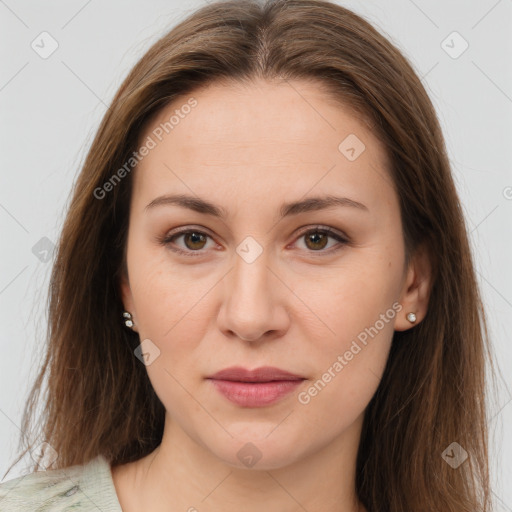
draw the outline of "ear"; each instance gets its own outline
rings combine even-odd
[[[402,305],[402,309],[397,317],[394,328],[397,331],[404,331],[416,325],[422,321],[426,314],[430,295],[432,280],[432,265],[426,242],[417,248],[409,263],[402,288],[399,302]],[[416,316],[416,322],[410,322],[407,318],[408,313],[414,313]]]
[[[131,313],[132,317],[133,325],[132,329],[136,332],[138,332],[137,321],[137,315],[135,309],[132,292],[130,287],[128,275],[126,270],[123,270],[120,279],[119,283],[124,311]]]

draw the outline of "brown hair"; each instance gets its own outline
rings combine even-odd
[[[60,238],[49,289],[47,346],[44,360],[25,407],[22,429],[28,433],[45,376],[48,380],[40,426],[43,439],[59,453],[54,468],[82,464],[102,453],[113,466],[139,459],[154,450],[162,440],[165,410],[149,382],[146,369],[132,353],[141,340],[123,325],[119,278],[125,270],[125,254],[132,181],[130,173],[101,200],[93,194],[130,158],[148,121],[173,99],[219,80],[251,82],[257,76],[269,80],[315,80],[344,106],[360,111],[387,149],[391,164],[390,174],[399,196],[407,255],[427,243],[434,274],[427,317],[411,330],[395,332],[389,357],[380,385],[366,410],[358,456],[356,485],[359,498],[369,511],[415,512],[437,510],[456,512],[490,510],[485,355],[492,362],[483,307],[481,303],[463,213],[452,178],[442,132],[432,104],[418,76],[401,52],[365,20],[337,4],[320,0],[231,0],[212,3],[193,13],[155,43],[129,73],[105,115],[74,187],[71,203]],[[454,440],[468,452],[470,458],[454,471],[440,456]],[[20,438],[27,445],[20,458],[37,443]]]

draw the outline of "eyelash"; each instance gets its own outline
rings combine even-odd
[[[162,237],[159,241],[160,244],[170,248],[172,251],[182,255],[194,257],[200,256],[205,252],[202,250],[193,251],[189,250],[185,250],[175,247],[171,247],[171,241],[180,236],[192,233],[203,235],[207,237],[212,238],[210,235],[199,230],[188,228]],[[326,250],[320,250],[316,251],[310,250],[311,253],[324,253],[331,254],[339,250],[349,243],[347,238],[334,231],[330,228],[325,226],[317,226],[313,228],[302,232],[295,238],[297,240],[311,233],[318,233],[327,235],[329,237],[333,238],[339,242],[339,246]]]

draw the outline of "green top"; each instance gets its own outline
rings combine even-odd
[[[110,465],[105,456],[100,455],[83,465],[77,465],[61,469],[49,469],[45,471],[37,471],[0,483],[0,512],[62,512],[66,511],[91,512],[122,512],[113,481]]]

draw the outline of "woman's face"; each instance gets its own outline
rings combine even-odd
[[[364,411],[378,386],[386,363],[394,330],[411,327],[404,316],[412,310],[421,318],[422,305],[414,303],[411,290],[414,275],[404,267],[404,248],[398,199],[389,176],[384,148],[364,123],[333,102],[315,84],[297,81],[277,85],[259,81],[249,86],[216,84],[180,99],[158,114],[141,138],[140,162],[135,170],[127,247],[128,280],[122,283],[124,307],[132,313],[142,344],[149,379],[167,411],[166,426],[200,444],[209,453],[232,466],[249,467],[257,459],[258,468],[278,468],[334,445],[357,444]],[[303,378],[278,384],[232,384],[208,378],[232,365],[250,369],[271,365]],[[163,197],[178,195],[189,200],[180,202]]]

